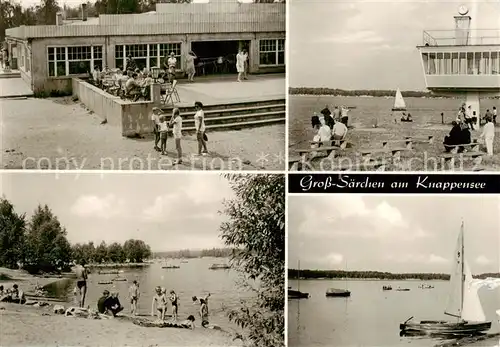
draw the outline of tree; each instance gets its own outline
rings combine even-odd
[[[91,263],[95,261],[95,254],[96,250],[93,242],[89,242],[89,243],[83,245],[82,248],[83,256],[83,260],[87,263]]]
[[[0,266],[4,266],[13,269],[18,267],[18,263],[22,263],[24,260],[25,228],[26,224],[25,215],[18,215],[14,210],[14,206],[7,200],[1,197],[0,202]]]
[[[103,240],[100,245],[95,249],[94,260],[95,262],[100,263],[107,261],[109,259],[108,256],[108,252],[106,244]]]
[[[285,177],[281,175],[226,175],[237,197],[225,202],[224,212],[230,219],[221,225],[221,236],[226,246],[237,248],[232,257],[232,263],[241,274],[243,278],[241,285],[256,293],[255,300],[242,302],[241,306],[228,312],[229,319],[246,329],[247,338],[251,341],[252,346],[263,347],[284,346],[285,265]]]
[[[110,261],[116,263],[121,263],[125,262],[126,258],[124,253],[123,248],[120,244],[115,242],[110,245],[107,250],[108,252],[107,256]]]
[[[61,225],[57,218],[52,212],[47,205],[43,207],[39,205],[31,218],[28,229],[26,240],[27,242],[26,247],[27,251],[26,258],[26,269],[31,272],[36,272],[45,271],[49,272],[61,269],[68,265],[72,259],[71,251],[71,247],[66,237],[66,231]]]
[[[41,0],[40,11],[40,16],[43,20],[42,24],[47,25],[55,25],[56,23],[56,14],[59,12],[60,8],[57,3],[57,0]]]
[[[123,250],[127,259],[131,262],[140,263],[152,255],[151,251],[150,246],[145,244],[143,240],[138,240],[130,239],[125,242],[123,246]]]

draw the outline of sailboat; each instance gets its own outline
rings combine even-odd
[[[396,94],[392,111],[406,111],[406,105],[401,92],[399,88],[398,88],[396,92]]]
[[[450,280],[451,289],[445,314],[456,318],[456,322],[444,321],[431,321],[411,322],[412,317],[400,325],[401,334],[406,333],[412,334],[415,333],[445,335],[471,335],[487,331],[491,328],[491,322],[487,322],[480,301],[478,294],[477,289],[472,286],[473,280],[472,274],[465,258],[464,233],[464,224],[462,223],[457,244],[457,248],[454,254],[454,262]]]
[[[288,299],[305,299],[309,298],[309,293],[305,293],[300,291],[300,261],[298,261],[298,289],[296,290],[291,289],[291,287],[289,287],[287,291],[288,293]]]

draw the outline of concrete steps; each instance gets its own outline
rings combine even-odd
[[[285,99],[279,99],[277,100],[272,100],[252,102],[244,102],[222,105],[212,105],[204,106],[206,131],[227,130],[235,130],[253,127],[265,126],[266,125],[285,123],[286,117]],[[195,112],[194,107],[180,108],[183,118],[183,132],[187,133],[191,133],[195,131],[194,122],[194,116]],[[167,115],[171,114],[172,107],[161,107]]]

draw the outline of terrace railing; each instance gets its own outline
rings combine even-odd
[[[456,34],[461,32],[460,31],[454,30],[430,30],[426,31],[423,31],[423,45],[436,46],[452,46],[456,45],[457,39],[463,41],[467,33],[464,29],[463,34],[459,36]],[[470,29],[468,33],[466,45],[500,45],[500,29]]]

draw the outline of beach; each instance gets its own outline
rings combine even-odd
[[[52,346],[57,345],[80,346],[229,346],[242,346],[241,340],[233,341],[233,335],[227,332],[201,328],[199,322],[195,322],[196,327],[194,330],[170,328],[147,328],[133,324],[132,320],[126,316],[108,319],[91,319],[67,317],[53,313],[54,304],[61,304],[67,308],[68,304],[40,299],[40,301],[48,302],[50,306],[40,307],[7,303],[0,303],[0,346]],[[22,271],[0,268],[0,273],[12,278],[0,283],[5,288],[10,288],[15,282],[26,294],[31,294],[37,285],[43,286],[59,280],[61,278],[49,278],[32,276]],[[29,296],[29,300],[35,299]]]

